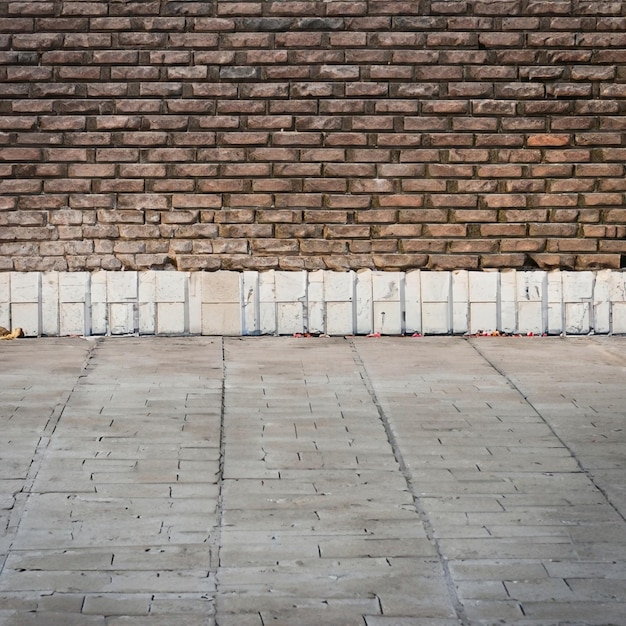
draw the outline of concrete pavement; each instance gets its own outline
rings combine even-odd
[[[166,626],[463,626],[507,624],[525,626],[626,625],[626,337],[549,338],[459,337],[306,338],[128,337],[100,339],[23,339],[0,344],[0,624],[10,626]]]

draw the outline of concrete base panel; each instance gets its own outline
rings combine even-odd
[[[610,270],[571,272],[522,271],[386,272],[364,270],[356,272],[306,271],[233,272],[105,271],[92,272],[8,272],[0,274],[0,326],[22,328],[26,336],[152,335],[283,335],[304,334],[323,335],[482,334],[496,332],[518,334],[626,334],[626,272]]]

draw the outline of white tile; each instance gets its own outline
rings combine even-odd
[[[562,274],[563,288],[563,301],[567,303],[570,302],[579,302],[583,300],[589,300],[593,297],[594,273],[590,271],[573,272],[565,271],[560,274]]]
[[[465,270],[451,272],[452,289],[451,287],[452,301],[457,302],[470,302],[470,294],[469,290],[470,286],[470,279],[471,273]]]
[[[86,306],[84,302],[69,302],[61,302],[59,307],[60,311],[60,336],[70,336],[74,335],[81,336],[85,335],[87,330],[86,325]],[[70,290],[68,295],[74,296],[76,293]],[[60,283],[63,279],[63,275],[60,275]]]
[[[40,296],[40,286],[41,274],[38,272],[30,272],[24,273],[10,272],[10,301],[14,303],[38,303]]]
[[[20,327],[24,332],[25,336],[36,336],[40,335],[40,307],[39,303],[32,303],[19,302],[11,304],[11,330]]]
[[[609,298],[611,302],[626,302],[626,272],[614,271],[610,275],[610,287]]]
[[[517,302],[540,302],[544,301],[546,297],[547,279],[546,272],[542,271],[519,271],[516,273],[517,281]]]
[[[328,333],[325,323],[325,304],[323,300],[313,301],[308,301],[306,330],[311,333],[316,334]]]
[[[239,303],[202,303],[202,335],[220,335],[239,336],[242,332],[242,326],[241,319],[242,311]]]
[[[138,273],[134,271],[115,272],[111,271],[106,273],[107,279],[107,297],[109,303],[135,301],[138,299]]]
[[[450,314],[451,305],[447,302],[422,302],[422,326],[424,334],[446,334],[451,331]]]
[[[548,302],[547,307],[547,317],[546,332],[552,335],[561,334],[564,330],[565,323],[564,320],[564,308],[562,302]]]
[[[64,272],[59,274],[59,301],[62,303],[84,303],[88,301],[90,286],[90,275],[86,272]]]
[[[259,274],[255,271],[245,271],[242,277],[242,294],[243,316],[243,323],[242,334],[247,335],[252,335],[260,333],[259,318]]]
[[[308,281],[307,292],[309,301],[318,302],[323,302],[325,298],[324,291],[326,275],[331,273],[323,270],[316,270],[318,271],[313,271],[308,274]]]
[[[276,299],[277,302],[294,302],[298,301],[302,302],[306,297],[307,277],[307,273],[303,271],[297,271],[293,272],[285,271],[276,271],[274,276]]]
[[[58,336],[60,331],[59,308],[59,272],[44,272],[41,277],[41,334],[47,336]]]
[[[374,302],[374,309],[373,313],[374,319],[374,332],[386,335],[398,335],[402,334],[402,310],[400,302],[384,301]]]
[[[348,302],[353,300],[354,294],[354,284],[355,276],[354,272],[342,272],[326,271],[324,278],[324,297],[326,302]]]
[[[156,300],[156,280],[157,272],[152,270],[139,273],[138,296],[140,303],[154,303]]]
[[[466,333],[469,329],[469,316],[470,312],[469,305],[469,285],[470,273],[465,270],[452,272],[452,329],[454,333]]]
[[[132,334],[135,332],[134,323],[134,303],[111,303],[109,306],[109,332],[113,335],[119,335]]]
[[[192,272],[189,277],[188,286],[188,299],[187,303],[188,321],[188,330],[190,334],[195,335],[202,334],[202,272]]]
[[[154,301],[149,302],[139,302],[139,333],[145,335],[152,335],[156,333],[156,305]]]
[[[372,279],[372,270],[361,270],[356,273],[356,281],[355,288],[356,300],[355,304],[356,326],[356,330],[357,334],[370,334],[373,330]]]
[[[326,302],[326,333],[335,336],[350,335],[354,333],[354,320],[353,316],[354,308],[352,302]]]
[[[594,292],[593,323],[593,329],[595,333],[602,334],[606,334],[610,332],[610,321],[611,305],[610,301],[611,281],[611,276],[613,272],[609,270],[597,271],[595,277]]]
[[[514,269],[510,271],[504,271],[500,273],[500,309],[499,330],[509,333],[516,332],[518,328],[516,296],[517,290],[517,273]]]
[[[276,286],[275,279],[276,273],[273,269],[269,271],[259,273],[259,299],[261,303],[276,303]]]
[[[89,293],[89,301],[92,303],[102,303],[106,304],[109,300],[109,296],[107,292],[107,283],[109,279],[109,274],[112,272],[102,271],[98,271],[91,274],[90,278]]]
[[[422,302],[449,302],[450,298],[451,282],[451,276],[450,272],[429,272],[423,271],[420,273],[421,279]]]
[[[259,330],[260,334],[275,334],[277,331],[277,321],[276,302],[265,302],[261,301],[259,305]]]
[[[498,331],[500,330],[506,333],[514,333],[518,331],[517,306],[515,302],[509,301],[501,302],[500,307],[500,318]]]
[[[240,303],[241,295],[241,273],[232,271],[219,271],[215,272],[204,272],[200,274],[202,283],[202,303]]]
[[[498,330],[498,310],[495,302],[472,302],[470,305],[470,333],[476,333],[480,331],[487,332]]]
[[[587,334],[590,330],[590,302],[565,302],[565,323],[566,325],[565,332],[569,334]]]
[[[499,294],[499,272],[469,272],[469,301],[473,303],[497,302]]]
[[[626,334],[626,302],[613,302],[612,305],[612,330],[611,328],[613,334]]]
[[[0,326],[10,329],[11,325],[11,321],[10,316],[11,305],[7,302],[0,302]]]
[[[536,335],[542,334],[544,330],[543,316],[544,306],[542,302],[538,301],[522,301],[518,303],[518,332],[525,334],[532,333]]]
[[[157,302],[157,315],[156,313],[157,324],[156,332],[159,334],[183,334],[186,330],[186,307],[184,302],[177,303],[165,302]],[[158,286],[158,278],[157,283]]]
[[[183,272],[166,271],[156,272],[156,303],[181,303],[186,301],[187,284],[188,280],[188,274]]]
[[[402,280],[403,276],[401,272],[384,272],[374,271],[372,274],[372,296],[374,302],[399,302],[401,298],[401,294]]]
[[[303,321],[303,303],[299,302],[279,302],[276,306],[277,328],[278,335],[287,335],[304,332]]]
[[[405,295],[404,299],[405,317],[405,332],[409,334],[422,332],[421,309],[420,270],[416,270],[405,273]]]
[[[563,298],[562,275],[562,271],[552,271],[547,273],[547,320],[546,329],[549,334],[561,334],[564,330],[565,323],[564,318]]]
[[[108,316],[109,305],[105,302],[92,302],[90,308],[90,327],[87,332],[91,335],[106,335],[109,327]]]
[[[7,304],[11,301],[10,286],[10,279],[11,273],[7,272],[0,272],[0,304]]]

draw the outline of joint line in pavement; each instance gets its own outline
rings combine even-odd
[[[364,363],[359,353],[355,343],[351,338],[347,338],[353,354],[353,358],[363,382],[378,413],[386,434],[387,438],[413,501],[414,506],[428,538],[435,550],[444,573],[444,577],[449,596],[461,626],[469,626],[470,622],[465,613],[464,607],[457,594],[454,581],[439,541],[434,532],[433,525],[428,514],[422,505],[419,495],[419,490],[414,486],[412,474],[405,461],[392,424],[388,416],[382,407]]]

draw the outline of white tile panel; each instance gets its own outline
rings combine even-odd
[[[20,273],[18,272],[10,272],[10,301],[13,303],[37,303],[40,299],[40,286],[41,274],[37,272]]]
[[[612,272],[609,270],[598,271],[595,277],[593,304],[593,329],[595,333],[606,334],[610,332],[611,328],[610,318],[611,310],[610,296],[611,286],[611,278]]]
[[[276,306],[276,315],[277,325],[276,332],[280,335],[288,335],[304,332],[303,319],[303,304],[300,302],[279,302]]]
[[[185,302],[188,279],[188,274],[184,272],[164,271],[156,272],[156,293],[155,295],[157,303],[178,303]]]
[[[87,325],[86,306],[84,302],[62,302],[60,305],[60,336],[82,336],[87,334]]]
[[[612,302],[612,317],[611,321],[612,325],[612,334],[626,334],[626,302],[623,301],[619,302]]]
[[[564,315],[563,298],[562,273],[557,271],[547,272],[547,297],[546,314],[547,320],[546,325],[546,329],[549,334],[562,334],[564,327]]]
[[[449,302],[451,296],[450,292],[451,282],[451,276],[450,272],[445,271],[443,272],[421,272],[421,293],[423,302]]]
[[[186,332],[187,328],[186,307],[184,302],[158,302],[156,315],[157,321],[156,332],[159,334],[182,334]]]
[[[405,276],[405,332],[409,334],[416,333],[421,333],[422,329],[421,312],[421,300],[420,277],[420,270],[407,272]]]
[[[139,328],[138,329],[140,334],[151,335],[156,333],[156,303],[152,301],[153,302],[140,302],[138,306],[138,318],[139,316],[138,324]]]
[[[504,271],[500,273],[500,313],[499,326],[498,330],[508,333],[512,333],[517,332],[518,328],[516,295],[517,291],[517,273],[514,269],[510,271]]]
[[[496,303],[498,299],[499,283],[499,272],[468,272],[469,278],[469,289],[468,298],[471,303]]]
[[[519,271],[516,273],[517,281],[517,302],[541,302],[545,300],[546,296],[546,272],[542,271]]]
[[[469,328],[469,317],[470,313],[469,306],[469,284],[471,273],[464,270],[452,272],[452,329],[454,333],[462,334],[468,332]]]
[[[495,302],[472,302],[470,305],[470,333],[476,333],[480,331],[487,332],[498,330],[498,322],[497,307]]]
[[[135,330],[134,325],[135,316],[134,313],[134,308],[136,306],[132,303],[111,303],[109,306],[109,333],[113,335],[118,335],[133,334]]]
[[[26,337],[38,336],[41,334],[40,317],[40,303],[19,302],[11,303],[11,329],[21,327]]]
[[[374,316],[374,332],[386,335],[398,335],[402,333],[402,311],[400,302],[386,301],[376,301],[374,304],[373,318]]]
[[[64,272],[59,274],[59,299],[61,306],[65,303],[85,303],[89,301],[90,283],[90,274],[86,272],[75,272],[66,273]]]
[[[242,334],[247,335],[253,335],[260,332],[259,321],[259,274],[255,271],[245,271],[242,277],[242,302],[243,312],[242,316],[243,322]]]
[[[373,313],[372,276],[373,272],[369,270],[356,271],[355,295],[356,293],[355,311],[356,333],[365,335],[373,332]]]
[[[353,313],[354,309],[352,300],[348,302],[326,302],[326,333],[333,336],[350,335],[354,333],[354,320]]]
[[[222,271],[218,272],[204,272],[200,274],[202,286],[202,303],[239,303],[241,298],[241,273],[232,271]]]
[[[561,272],[563,288],[563,300],[565,303],[578,302],[585,300],[590,300],[593,296],[593,291],[595,276],[593,272],[589,271],[575,272],[565,271]]]
[[[544,307],[542,301],[523,301],[518,303],[518,332],[525,334],[532,333],[536,335],[541,335],[544,331],[544,326],[543,322],[544,314]]]
[[[446,334],[451,331],[450,312],[450,303],[446,302],[422,302],[422,326],[424,334]]]
[[[306,297],[307,277],[307,273],[303,271],[290,272],[286,271],[276,271],[274,276],[276,299],[277,302],[293,302],[298,301],[302,302]]]
[[[41,277],[41,334],[45,336],[58,336],[60,331],[59,306],[59,272],[44,272]],[[106,290],[102,299],[106,300]]]
[[[239,303],[233,303],[225,302],[221,303],[202,303],[202,335],[221,335],[238,336],[242,334],[241,311],[241,307]]]
[[[138,297],[138,273],[134,271],[123,272],[107,272],[107,296],[109,302],[123,302],[136,301]],[[101,272],[96,273],[101,275]]]
[[[589,333],[591,326],[590,314],[591,308],[591,304],[588,302],[565,302],[565,332],[569,334],[585,334]]]

